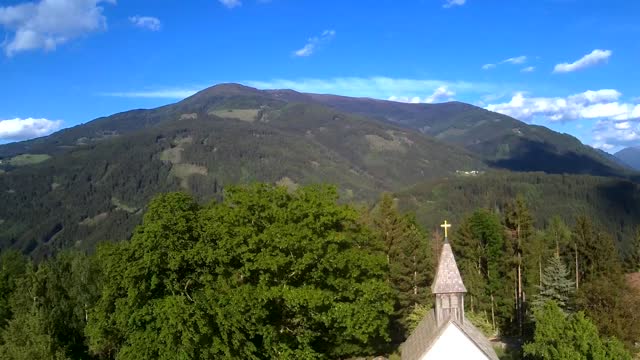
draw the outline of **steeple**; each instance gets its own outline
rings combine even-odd
[[[464,295],[467,291],[464,285],[457,266],[448,238],[448,228],[452,225],[445,222],[441,225],[445,230],[445,240],[441,252],[435,278],[431,290],[435,297],[435,304],[436,320],[439,325],[450,318],[456,319],[462,323],[464,322]]]

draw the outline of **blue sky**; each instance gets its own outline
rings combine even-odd
[[[640,0],[399,0],[353,1],[256,0],[34,0],[0,0],[0,142],[14,141],[42,135],[103,116],[135,108],[150,108],[177,101],[200,89],[222,82],[237,82],[261,88],[292,88],[296,90],[417,102],[464,101],[579,137],[585,143],[613,152],[625,146],[640,145],[640,21]]]

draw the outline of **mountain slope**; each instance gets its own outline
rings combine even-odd
[[[622,149],[614,155],[623,162],[627,164],[636,170],[640,171],[640,147],[630,147]]]
[[[494,211],[504,211],[506,202],[520,195],[524,197],[535,219],[539,221],[537,227],[544,228],[553,217],[559,217],[572,227],[577,216],[584,215],[593,220],[599,229],[614,237],[620,249],[624,252],[633,241],[636,229],[640,226],[640,185],[630,181],[612,178],[581,175],[559,175],[539,173],[518,173],[503,171],[491,171],[478,176],[443,179],[421,183],[397,193],[402,208],[416,212],[417,219],[429,229],[437,229],[441,219],[449,219],[454,223],[459,222],[477,208],[485,208]]]
[[[517,171],[542,171],[550,173],[564,173],[625,176],[629,173],[627,169],[591,147],[583,145],[578,139],[567,134],[560,134],[542,126],[530,125],[505,115],[493,112],[471,105],[458,102],[452,102],[437,104],[410,104],[363,98],[353,98],[331,95],[307,94],[309,99],[341,110],[373,117],[379,120],[418,130],[444,141],[462,146],[475,153],[481,155],[491,166]]]
[[[328,182],[338,185],[345,199],[372,199],[382,191],[398,190],[423,180],[455,175],[456,171],[483,170],[486,166],[465,150],[422,134],[315,104],[291,104],[259,98],[238,98],[235,94],[220,96],[215,93],[191,98],[171,106],[150,110],[138,110],[108,117],[34,141],[0,147],[4,154],[15,153],[16,146],[32,151],[29,155],[8,156],[0,167],[0,200],[4,205],[0,210],[0,248],[14,247],[44,255],[58,248],[73,246],[91,249],[98,241],[126,239],[140,219],[141,210],[155,193],[184,189],[204,201],[221,196],[224,185],[257,181],[276,182],[289,186],[304,183]]]

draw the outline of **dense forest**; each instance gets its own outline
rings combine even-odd
[[[155,197],[146,207],[143,220],[131,236],[102,243],[94,254],[67,250],[36,262],[15,251],[3,251],[0,257],[0,359],[342,359],[380,355],[398,358],[397,348],[431,304],[430,286],[443,238],[439,234],[421,226],[414,213],[398,211],[398,199],[385,193],[373,208],[339,201],[339,190],[330,186],[308,186],[295,189],[263,184],[226,187],[219,197],[203,205],[185,193],[166,193]],[[636,229],[623,255],[617,248],[613,231],[586,215],[567,220],[557,216],[542,222],[524,195],[516,194],[500,206],[481,206],[456,222],[450,240],[467,289],[467,317],[493,339],[504,359],[631,359],[640,338],[640,290],[625,282],[625,273],[640,271],[640,229]]]

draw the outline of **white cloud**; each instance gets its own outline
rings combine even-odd
[[[424,102],[429,103],[448,101],[452,100],[451,99],[455,94],[455,92],[450,90],[445,86],[440,86],[435,90],[433,94],[426,98]]]
[[[484,64],[482,67],[483,70],[487,70],[492,69],[496,67],[496,65],[492,63],[487,63],[488,64]]]
[[[31,118],[22,119],[20,118],[14,118],[16,119],[0,120],[0,140],[8,140],[15,141],[28,139],[47,135],[59,129],[62,123],[60,120],[50,120],[42,118],[37,119]]]
[[[159,31],[161,28],[161,23],[159,19],[155,17],[145,16],[134,16],[129,18],[129,20],[134,26],[153,31]]]
[[[523,72],[528,73],[533,72],[535,71],[535,67],[533,66],[528,66],[530,67],[526,67],[521,70],[521,72]]]
[[[501,63],[518,64],[522,64],[526,62],[527,61],[527,57],[525,56],[517,56],[519,57],[514,57],[503,60]]]
[[[36,49],[53,50],[59,45],[63,44],[73,39],[89,33],[106,29],[107,25],[101,3],[108,3],[115,4],[115,0],[41,0],[37,2],[27,2],[12,6],[0,7],[0,26],[4,27],[7,32],[13,34],[2,45],[7,56],[11,56],[19,52]]]
[[[485,109],[505,114],[524,121],[529,121],[539,117],[554,121],[567,121],[581,119],[599,119],[626,120],[640,116],[640,105],[618,102],[621,93],[613,89],[604,89],[596,91],[587,91],[566,97],[529,97],[521,92],[515,94],[509,102],[489,105]]]
[[[590,53],[584,56],[580,59],[572,63],[563,63],[555,65],[553,72],[556,73],[562,73],[571,72],[579,70],[596,65],[607,62],[609,58],[612,54],[612,51],[608,50],[595,49]]]
[[[219,0],[220,3],[226,7],[230,9],[237,7],[242,5],[242,2],[239,0]]]
[[[171,99],[183,99],[192,95],[203,89],[187,88],[176,88],[174,89],[168,89],[148,90],[136,91],[114,92],[107,92],[99,94],[105,96],[117,97],[134,98],[148,98]]]
[[[324,30],[320,36],[316,36],[308,39],[307,43],[300,49],[294,51],[294,55],[300,57],[306,57],[312,55],[320,44],[325,43],[331,40],[336,34],[335,30]]]
[[[624,121],[619,121],[608,119],[598,121],[592,131],[594,142],[594,147],[597,147],[607,151],[616,148],[640,145],[640,118],[637,118]]]
[[[387,100],[392,101],[408,103],[434,103],[438,102],[451,101],[455,93],[447,88],[446,86],[441,86],[436,88],[432,94],[428,96],[423,99],[417,96],[410,97],[402,96],[397,96],[393,95],[388,97]]]
[[[445,4],[443,4],[444,9],[445,8],[449,8],[455,6],[461,6],[465,4],[466,2],[466,0],[446,0]]]

